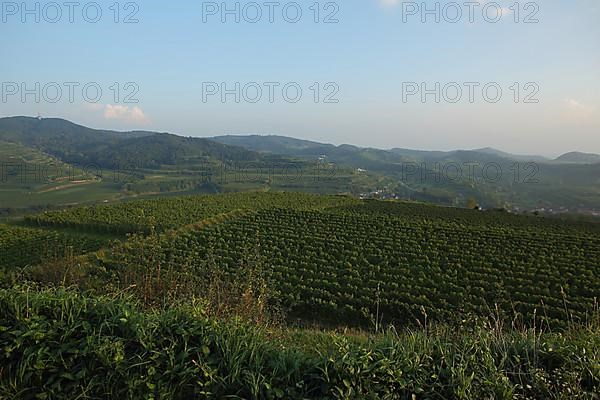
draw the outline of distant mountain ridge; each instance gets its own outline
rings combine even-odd
[[[430,151],[396,148],[388,150],[361,147],[345,144],[339,146],[282,136],[223,136],[211,138],[194,138],[165,133],[141,131],[125,132],[92,129],[61,119],[44,119],[25,117],[0,118],[0,143],[16,143],[20,146],[3,146],[4,158],[19,159],[26,154],[31,158],[44,159],[44,154],[84,171],[116,168],[125,174],[123,185],[110,189],[124,195],[189,190],[240,190],[255,185],[241,174],[233,174],[227,188],[213,184],[206,187],[204,177],[214,175],[211,171],[231,172],[240,168],[257,169],[264,171],[304,168],[308,175],[325,168],[329,171],[327,179],[300,182],[286,178],[277,183],[282,190],[307,190],[359,195],[366,193],[386,193],[391,197],[453,205],[466,205],[468,199],[475,199],[483,207],[501,207],[518,210],[546,209],[594,213],[600,210],[600,162],[594,162],[598,156],[580,153],[568,153],[554,160],[538,156],[514,155],[490,148],[470,150]],[[270,178],[258,183],[263,190],[273,182]],[[28,193],[32,190],[24,185],[21,193]],[[101,184],[110,185],[105,179]]]
[[[593,156],[570,155],[554,160],[540,156],[517,155],[490,148],[469,150],[431,151],[396,148],[385,150],[347,145],[339,146],[279,136],[220,136],[211,139],[227,144],[238,146],[261,153],[278,153],[301,158],[353,167],[358,175],[367,174],[380,177],[374,189],[386,191],[404,198],[449,204],[465,204],[467,198],[476,199],[484,207],[499,207],[516,210],[523,209],[541,209],[560,213],[574,211],[586,213],[596,213],[600,208],[600,163],[586,163],[581,161],[595,160]]]
[[[547,162],[552,161],[548,158],[543,156],[537,155],[519,155],[502,151],[491,147],[484,148],[473,150],[478,152],[497,155],[503,157],[518,160],[525,160],[541,162]]]
[[[209,138],[184,137],[175,134],[146,131],[123,132],[93,129],[62,119],[54,118],[9,117],[0,119],[0,140],[16,142],[41,150],[70,163],[92,163],[102,167],[112,167],[118,164],[122,166],[153,167],[159,164],[173,164],[177,157],[202,156],[245,160],[260,159],[260,152],[294,157],[315,158],[325,155],[335,161],[378,169],[379,164],[418,161],[429,161],[454,159],[461,160],[467,157],[493,161],[504,159],[545,163],[578,164],[589,164],[600,163],[600,155],[577,152],[567,152],[554,160],[539,155],[517,155],[490,148],[467,150],[439,151],[416,150],[399,148],[388,149],[366,148],[347,144],[337,145],[277,135],[262,136],[258,135],[220,136]]]
[[[8,117],[0,119],[0,140],[18,143],[34,148],[59,158],[65,162],[80,165],[92,165],[103,168],[151,168],[166,164],[174,164],[180,159],[188,157],[208,157],[220,160],[258,160],[261,156],[257,153],[238,147],[230,146],[202,138],[189,138],[172,134],[142,131],[122,132],[103,130],[97,130],[78,125],[66,120],[53,118]]]
[[[418,150],[401,148],[381,149],[361,147],[347,144],[337,145],[277,135],[235,135],[217,136],[209,139],[226,144],[243,147],[257,152],[282,154],[294,156],[315,156],[332,154],[337,156],[342,153],[379,152],[386,152],[401,156],[420,159],[425,158],[445,158],[458,154],[485,155],[518,161],[527,161],[545,163],[557,162],[578,164],[583,163],[593,163],[600,162],[600,155],[575,152],[566,153],[554,160],[540,155],[523,155],[510,153],[489,147],[469,150],[461,149],[448,151]]]
[[[600,155],[596,154],[589,153],[575,152],[569,152],[571,153],[566,153],[557,158],[555,161],[560,162],[570,163],[587,164],[591,164],[600,163]]]

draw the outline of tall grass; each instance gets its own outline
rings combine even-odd
[[[226,320],[209,317],[202,304],[173,307],[160,311],[145,311],[123,296],[90,296],[62,289],[32,291],[24,287],[0,291],[0,399],[278,399],[597,399],[600,392],[600,327],[596,321],[564,333],[550,333],[532,329],[523,330],[507,329],[483,323],[466,324],[458,328],[430,325],[427,329],[397,333],[391,330],[379,335],[349,335],[311,331],[282,331],[276,335],[260,325],[232,318]]]

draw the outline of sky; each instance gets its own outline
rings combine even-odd
[[[418,1],[383,0],[218,2],[145,0],[138,2],[100,1],[94,2],[2,2],[0,21],[0,116],[26,115],[63,118],[94,128],[122,130],[154,130],[201,137],[230,134],[276,134],[336,144],[348,143],[366,147],[441,150],[493,147],[514,153],[556,156],[568,151],[600,152],[600,0],[488,1]]]

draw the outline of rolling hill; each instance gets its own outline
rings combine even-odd
[[[43,398],[48,392],[58,399],[91,398],[174,399],[424,399],[595,399],[599,389],[600,316],[596,302],[600,286],[600,224],[436,206],[411,202],[361,200],[346,196],[317,196],[300,193],[253,192],[171,198],[78,208],[27,216],[22,226],[0,224],[0,338],[2,345],[1,399]]]
[[[167,133],[142,131],[124,132],[91,129],[62,119],[43,119],[24,117],[0,118],[0,142],[5,143],[0,161],[32,159],[59,164],[71,172],[68,180],[54,175],[42,183],[13,179],[12,185],[3,184],[1,189],[0,208],[15,208],[78,204],[90,202],[116,201],[139,196],[251,190],[278,190],[400,198],[458,206],[466,206],[474,201],[485,208],[504,208],[517,211],[579,212],[590,214],[600,212],[600,163],[592,163],[594,155],[569,153],[556,160],[535,156],[514,155],[490,148],[452,151],[423,151],[398,148],[387,150],[349,145],[335,145],[281,136],[224,136],[212,138],[185,137]],[[26,170],[39,168],[31,163],[24,163]]]
[[[268,155],[203,138],[185,137],[167,133],[141,131],[121,132],[91,129],[62,119],[47,118],[11,117],[0,119],[0,214],[18,212],[23,209],[71,206],[90,203],[119,201],[142,196],[147,197],[176,194],[190,194],[250,190],[282,190],[320,192],[345,192],[353,173],[336,171],[337,175],[323,179],[323,166],[315,170],[316,164],[279,155]]]
[[[59,158],[64,162],[81,165],[91,165],[103,168],[154,168],[166,164],[174,164],[188,157],[208,157],[218,160],[257,160],[261,157],[253,152],[237,147],[229,146],[201,138],[188,138],[167,133],[137,131],[131,132],[120,132],[90,129],[62,119],[43,119],[24,117],[0,118],[0,140],[19,143],[39,150]]]
[[[348,165],[356,169],[389,178],[373,188],[390,192],[405,198],[457,205],[464,204],[469,197],[485,207],[503,207],[516,210],[535,209],[552,210],[551,213],[578,211],[586,213],[594,213],[600,210],[600,164],[583,163],[594,157],[574,153],[558,161],[539,156],[516,155],[490,148],[448,151],[428,151],[397,148],[385,150],[345,145],[338,146],[278,136],[221,136],[212,139],[225,144],[240,146],[249,150],[265,153],[277,153],[310,159],[323,158],[330,162]]]
[[[555,161],[562,163],[590,164],[600,163],[600,155],[596,154],[585,153],[577,152],[572,152],[561,155]]]

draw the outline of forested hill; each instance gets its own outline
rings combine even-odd
[[[167,133],[148,132],[144,131],[122,132],[90,129],[62,119],[42,119],[26,117],[0,118],[0,140],[19,143],[55,156],[65,162],[78,165],[91,165],[101,168],[152,168],[167,164],[174,164],[180,160],[192,157],[207,157],[219,160],[257,160],[262,157],[258,154],[239,147],[231,146],[200,138],[188,138]]]

